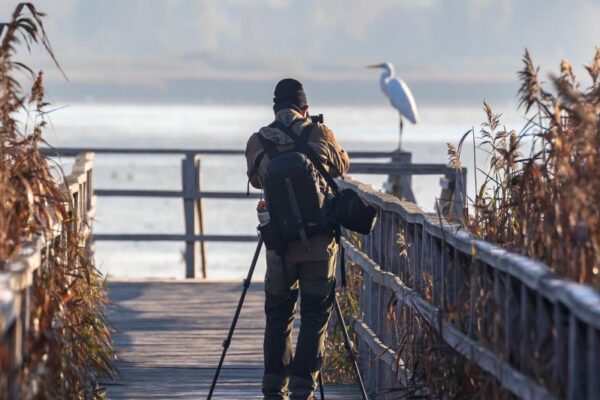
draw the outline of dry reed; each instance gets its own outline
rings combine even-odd
[[[519,90],[520,106],[524,111],[528,122],[519,133],[501,128],[499,114],[494,113],[488,104],[484,103],[486,120],[482,126],[478,147],[488,154],[487,168],[484,172],[484,180],[472,202],[472,213],[464,222],[465,226],[479,238],[496,243],[508,249],[545,262],[552,270],[573,280],[600,288],[600,153],[600,48],[597,48],[593,61],[585,67],[591,79],[589,88],[582,90],[569,61],[563,60],[560,65],[560,75],[550,76],[554,86],[554,92],[545,89],[538,76],[539,68],[535,66],[527,50],[523,58],[523,67],[519,74],[521,85]]]
[[[344,345],[343,333],[336,315],[333,315],[331,319],[326,340],[326,349],[322,371],[325,382],[343,383],[356,382],[357,377],[354,371],[352,363],[347,350]],[[348,332],[355,345],[358,343],[357,339],[349,323],[354,316],[358,315],[358,288],[361,281],[361,277],[357,267],[350,264],[348,267],[348,287],[342,291],[339,297],[340,306],[346,322],[348,326]],[[358,348],[356,345],[353,349],[356,357]]]
[[[344,345],[344,341],[341,326],[334,312],[329,324],[327,336],[325,344],[326,348],[322,371],[324,382],[355,382],[357,378],[352,365],[351,359]],[[348,332],[355,345],[354,349],[356,357],[358,354],[358,342],[356,337],[350,326],[349,321],[355,316],[360,315],[359,304],[359,296],[362,279],[359,267],[354,265],[350,262],[346,261],[346,287],[338,290],[339,294],[338,299],[344,318],[349,330]],[[354,244],[360,247],[359,241],[356,234],[349,238]]]
[[[523,57],[523,68],[519,73],[521,84],[519,91],[520,105],[528,119],[525,127],[519,132],[502,127],[501,118],[488,103],[484,103],[485,120],[477,146],[487,154],[487,163],[480,171],[484,178],[471,202],[472,212],[461,221],[475,236],[545,262],[555,271],[576,281],[600,288],[600,182],[597,178],[600,174],[600,49],[597,49],[592,63],[585,67],[592,81],[588,89],[582,90],[570,63],[564,59],[560,65],[560,74],[552,78],[554,91],[546,90],[538,75],[539,71],[528,52]],[[377,394],[401,399],[445,397],[450,398],[513,399],[513,395],[503,389],[497,380],[451,349],[434,329],[415,312],[392,295],[389,302],[386,319],[392,337],[396,338],[393,348],[397,355],[398,364],[403,363],[406,383]],[[456,268],[469,279],[445,310],[445,320],[463,331],[475,335],[483,347],[492,348],[490,331],[502,332],[500,318],[491,318],[497,311],[491,293],[493,282],[487,271],[477,261],[459,255],[445,266],[450,274]],[[338,371],[349,371],[339,338],[334,331],[329,340],[326,374],[330,380],[351,379],[351,375],[341,376]],[[523,366],[524,372],[561,398],[564,391],[546,378],[547,354],[539,353]],[[359,295],[360,269],[351,269],[350,303],[345,312],[359,314],[354,308]],[[450,166],[460,168],[460,156],[465,139],[475,132],[471,131],[464,135],[458,146],[448,145]],[[401,230],[396,238],[403,258],[410,252],[410,244]],[[421,277],[424,285],[422,296],[431,302],[431,275]],[[506,353],[499,351],[499,357],[511,363],[511,349]],[[504,348],[506,338],[499,332],[497,346]],[[469,293],[479,293],[472,300],[470,305]]]
[[[46,113],[42,72],[35,73],[27,66],[14,60],[18,46],[41,44],[56,63],[55,57],[42,24],[43,13],[38,12],[31,3],[21,3],[16,8],[9,23],[2,25],[0,51],[0,200],[0,271],[20,250],[24,244],[40,236],[52,244],[48,246],[32,290],[31,319],[33,328],[26,342],[27,356],[20,374],[21,398],[41,399],[76,398],[102,398],[104,394],[98,382],[99,378],[110,376],[114,370],[110,331],[105,316],[106,295],[101,277],[94,265],[93,254],[85,246],[85,221],[74,221],[74,205],[62,182],[58,182],[53,175],[63,176],[62,171],[40,152]],[[23,72],[32,78],[31,90],[27,94],[17,76]],[[53,239],[53,225],[58,222],[62,232],[59,239]],[[27,121],[19,121],[18,114],[21,109],[27,112]]]

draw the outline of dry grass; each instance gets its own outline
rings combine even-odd
[[[70,210],[75,208],[62,183],[56,183],[52,171],[60,173],[38,149],[43,142],[42,133],[46,123],[45,118],[47,104],[44,99],[43,75],[14,60],[18,44],[34,45],[41,44],[56,62],[42,23],[43,14],[39,12],[30,3],[22,3],[14,10],[11,22],[4,26],[0,40],[0,200],[0,271],[16,255],[25,243],[39,236],[53,241],[43,258],[43,263],[33,287],[33,299],[31,307],[32,333],[26,340],[27,357],[20,375],[22,398],[56,399],[61,398],[102,398],[103,393],[98,384],[99,376],[110,376],[113,371],[110,331],[104,315],[107,299],[102,280],[94,265],[93,255],[84,245],[84,221],[73,221],[74,213],[64,206],[70,203]],[[52,240],[52,221],[60,222],[62,233],[59,239]],[[32,78],[31,90],[26,93],[19,79],[23,74]],[[17,114],[22,109],[27,110],[27,121],[18,121]]]
[[[355,382],[357,378],[353,368],[352,363],[344,344],[343,333],[334,311],[329,323],[328,332],[325,344],[326,349],[322,371],[324,382]],[[352,339],[355,345],[354,349],[356,356],[358,350],[356,337],[352,337],[354,333],[350,327],[349,321],[354,316],[360,315],[359,304],[359,296],[362,279],[359,267],[347,262],[346,263],[346,270],[347,274],[346,283],[347,287],[339,290],[338,300]],[[354,236],[353,242],[358,245],[358,239]]]
[[[518,73],[522,84],[519,90],[520,106],[524,111],[528,122],[519,133],[501,127],[500,115],[493,112],[488,104],[484,103],[486,120],[482,127],[478,147],[489,155],[484,178],[472,203],[473,212],[463,223],[478,238],[496,243],[506,248],[543,261],[554,271],[576,281],[600,288],[600,175],[600,47],[590,64],[585,67],[592,81],[586,89],[582,90],[569,61],[563,60],[560,65],[560,74],[551,77],[554,91],[546,90],[540,82],[538,70],[527,50],[523,58],[523,69]],[[459,154],[450,159],[455,162]]]
[[[341,327],[334,312],[331,319],[326,340],[326,352],[322,371],[325,382],[345,383],[356,382],[357,378],[352,365],[351,360],[345,347]],[[351,338],[356,346],[358,341],[353,332],[349,323],[351,317],[358,315],[358,294],[361,278],[358,266],[348,265],[348,288],[342,291],[338,298]],[[354,346],[355,354],[357,357],[357,347]]]

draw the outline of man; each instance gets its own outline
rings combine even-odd
[[[267,251],[267,268],[265,280],[266,298],[265,302],[266,324],[264,343],[264,375],[262,385],[265,399],[288,399],[288,388],[291,393],[290,399],[311,400],[317,385],[317,380],[324,353],[324,343],[328,320],[333,306],[335,265],[337,246],[332,233],[318,233],[308,239],[308,247],[300,240],[289,243],[285,257],[288,272],[284,274],[281,258],[273,251]],[[290,128],[298,136],[307,126],[312,125],[307,143],[321,160],[332,177],[341,176],[349,170],[349,157],[337,142],[332,131],[323,124],[313,124],[308,113],[307,99],[302,84],[295,79],[284,79],[275,86],[274,105],[275,120]],[[294,140],[275,126],[265,126],[251,136],[247,143],[246,154],[249,181],[254,187],[260,188],[269,161],[258,135],[275,144],[278,151],[286,151],[294,148]],[[299,291],[301,296],[301,325],[294,356],[292,356],[291,330]],[[325,181],[320,177],[319,186],[324,194],[327,189]],[[285,274],[288,282],[284,283]]]

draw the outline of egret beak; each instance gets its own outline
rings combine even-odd
[[[366,66],[366,68],[381,68],[382,66],[382,64],[374,64]]]

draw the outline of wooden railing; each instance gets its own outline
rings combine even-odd
[[[523,399],[600,399],[600,293],[592,288],[568,281],[554,274],[542,263],[504,250],[492,244],[476,239],[468,233],[411,203],[403,202],[392,196],[380,193],[356,181],[347,180],[339,184],[353,189],[378,210],[378,220],[372,234],[357,237],[348,235],[343,240],[346,258],[360,268],[362,279],[359,296],[360,312],[353,325],[360,339],[360,360],[366,383],[372,392],[380,393],[391,387],[405,384],[410,374],[396,358],[399,351],[402,357],[420,349],[399,348],[400,337],[406,334],[406,314],[396,312],[393,321],[386,320],[391,299],[398,302],[396,309],[405,308],[439,335],[444,344],[495,378],[504,389]]]
[[[181,198],[183,202],[185,232],[181,234],[149,233],[106,233],[93,235],[95,241],[185,241],[186,278],[197,278],[201,267],[202,277],[207,278],[205,242],[213,241],[224,242],[256,242],[256,235],[242,235],[238,234],[216,235],[205,234],[203,199],[257,199],[261,196],[258,192],[206,191],[202,188],[201,156],[244,156],[244,150],[222,149],[190,149],[122,148],[53,148],[43,150],[48,155],[74,156],[83,152],[128,156],[143,155],[174,155],[182,156],[181,165],[181,190],[96,189],[95,194],[100,197],[105,196],[112,197]],[[464,182],[465,169],[457,171],[444,164],[411,164],[392,162],[351,162],[350,173],[355,174],[400,175],[442,175],[441,183],[441,203],[444,212],[461,212],[465,186]],[[393,159],[395,152],[356,151],[348,153],[352,159]]]
[[[61,229],[61,225],[57,223],[52,230],[52,235],[46,239],[39,237],[24,245],[19,254],[5,264],[4,270],[0,272],[0,399],[19,399],[19,390],[16,378],[18,372],[27,355],[26,339],[30,332],[31,326],[30,316],[32,296],[31,289],[45,263],[45,255],[49,247],[56,246],[61,246],[61,241],[66,240]],[[92,184],[93,153],[82,153],[77,156],[72,171],[66,178],[65,190],[71,196],[73,207],[69,204],[65,204],[73,219],[73,223],[86,222],[82,246],[91,246],[91,222],[95,212],[95,201]]]

